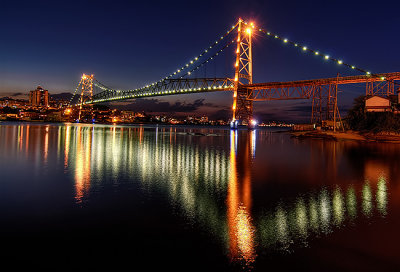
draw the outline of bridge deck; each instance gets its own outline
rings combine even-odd
[[[385,73],[374,75],[369,75],[349,76],[334,78],[329,78],[283,82],[276,82],[260,83],[245,85],[240,85],[239,88],[247,90],[248,94],[247,99],[255,101],[274,100],[307,99],[311,97],[313,93],[318,87],[336,84],[342,85],[347,84],[367,83],[382,82],[386,83],[400,80],[400,72]],[[221,91],[232,91],[234,87],[234,80],[227,78],[194,78],[192,79],[187,78],[183,79],[169,79],[159,83],[133,90],[113,90],[104,86],[100,83],[95,85],[104,91],[93,96],[93,100],[88,103],[100,103],[130,99],[181,94]]]

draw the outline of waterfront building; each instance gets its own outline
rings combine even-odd
[[[49,105],[49,95],[48,90],[44,90],[41,86],[39,86],[34,90],[30,91],[29,98],[29,104],[33,107],[48,107]]]
[[[391,101],[387,98],[382,97],[378,96],[374,96],[367,98],[365,102],[365,110],[368,112],[383,112],[392,111],[391,105]]]

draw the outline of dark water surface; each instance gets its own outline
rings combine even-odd
[[[234,131],[213,128],[87,125],[81,124],[54,124],[0,123],[0,236],[3,252],[0,258],[3,266],[12,265],[13,270],[42,267],[54,271],[66,270],[147,271],[285,271],[289,270],[330,271],[385,271],[400,270],[400,145],[316,140],[299,140],[272,130]]]

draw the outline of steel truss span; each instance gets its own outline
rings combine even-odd
[[[239,84],[238,89],[247,94],[245,100],[258,101],[279,100],[312,99],[319,88],[331,85],[359,84],[366,83],[366,95],[378,95],[381,93],[392,95],[397,93],[399,86],[394,81],[400,81],[400,71],[393,73],[385,73],[372,76],[365,75],[330,78],[284,82],[275,82],[251,84]],[[105,90],[92,96],[93,100],[87,103],[99,103],[146,97],[162,96],[205,92],[226,91],[234,91],[235,85],[235,80],[227,78],[197,78],[191,79],[188,78],[184,79],[169,79],[159,83],[136,90],[113,90],[106,87],[98,82],[93,84],[98,87]]]
[[[98,87],[105,90],[93,96],[91,103],[99,103],[124,100],[128,99],[149,97],[170,95],[202,92],[223,91],[232,91],[234,87],[233,80],[226,78],[196,78],[192,79],[187,78],[183,79],[168,79],[164,81],[135,90],[117,90],[107,89],[103,84],[93,83]]]
[[[358,76],[351,76],[331,78],[285,82],[280,82],[260,83],[240,86],[240,88],[247,91],[248,95],[246,99],[255,101],[278,100],[303,99],[308,99],[312,98],[317,89],[323,86],[351,84],[359,84],[366,83],[366,95],[378,95],[383,92],[386,95],[392,95],[396,93],[396,85],[399,90],[399,86],[394,82],[400,80],[400,72],[396,72],[394,73],[386,73],[373,76],[364,75]]]
[[[93,76],[83,75],[74,94],[80,91],[81,95],[80,103],[74,106],[90,105],[100,103],[158,96],[220,91],[232,91],[233,97],[231,127],[233,123],[235,128],[240,124],[249,126],[256,122],[253,118],[253,102],[258,101],[304,99],[312,99],[312,114],[311,121],[319,123],[329,120],[335,120],[339,113],[337,102],[338,85],[347,84],[365,84],[367,96],[376,95],[387,97],[400,93],[400,73],[392,73],[376,74],[321,53],[260,28],[239,18],[238,22],[198,55],[167,76],[155,82],[143,87],[131,90],[117,90],[110,88],[95,80]],[[264,33],[266,37],[272,37],[283,42],[282,44],[290,44],[304,53],[308,53],[313,56],[319,56],[325,61],[331,61],[355,71],[362,72],[364,75],[354,76],[349,76],[320,79],[285,82],[253,83],[253,68],[252,37],[256,31]],[[215,58],[223,51],[231,45],[236,43],[234,70],[234,78],[187,78],[195,71]],[[223,39],[226,44],[219,48]],[[86,82],[91,78],[90,87]],[[94,92],[95,88],[99,92]]]

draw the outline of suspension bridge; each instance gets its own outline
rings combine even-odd
[[[321,123],[325,121],[332,121],[336,124],[339,115],[337,96],[338,85],[351,84],[365,84],[366,95],[376,95],[388,97],[399,93],[400,72],[376,74],[351,64],[345,63],[341,60],[322,53],[263,29],[257,27],[252,23],[240,19],[228,31],[209,46],[200,54],[169,75],[157,81],[142,87],[130,90],[119,90],[108,87],[100,82],[92,75],[83,75],[69,103],[79,109],[78,121],[83,118],[84,113],[90,112],[94,104],[160,96],[208,92],[228,91],[233,93],[231,128],[237,128],[241,125],[252,127],[256,125],[253,115],[253,103],[257,101],[302,99],[312,99],[312,110],[311,123]],[[285,82],[253,83],[253,70],[252,37],[256,32],[296,48],[305,53],[320,57],[325,61],[332,62],[346,67],[350,70],[360,72],[358,76],[339,76],[330,78]],[[215,59],[230,46],[235,46],[234,77],[230,78],[226,77],[213,78],[201,77],[192,77],[197,71]],[[80,94],[79,100],[74,102],[74,98]]]

